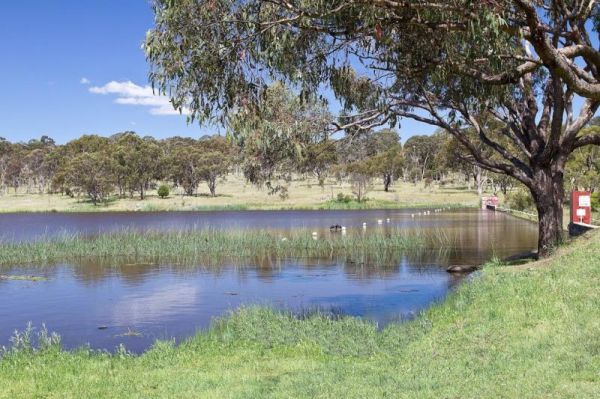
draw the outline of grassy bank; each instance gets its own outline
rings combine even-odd
[[[265,231],[237,230],[198,230],[163,232],[153,232],[125,231],[88,237],[77,235],[65,235],[61,237],[32,242],[0,244],[0,264],[42,263],[86,258],[123,257],[135,259],[156,261],[165,260],[181,262],[199,260],[206,258],[250,258],[262,255],[283,257],[348,255],[359,259],[366,256],[387,258],[389,254],[397,251],[427,247],[442,248],[452,247],[454,240],[443,232],[425,235],[417,232],[408,232],[402,229],[390,229],[387,233],[374,231],[367,234],[355,234],[327,233],[313,237],[311,230],[300,230],[287,234]]]
[[[218,197],[211,197],[205,193],[195,196],[183,196],[175,189],[167,199],[160,199],[152,189],[145,200],[135,198],[112,198],[108,202],[95,206],[83,196],[79,198],[72,198],[63,195],[15,193],[0,195],[0,212],[90,212],[135,211],[178,211],[253,210],[322,209],[375,209],[421,207],[439,207],[454,204],[461,207],[477,205],[479,200],[476,192],[460,188],[416,185],[408,183],[397,182],[389,192],[385,192],[380,185],[374,185],[372,190],[367,194],[368,201],[359,203],[354,200],[348,203],[335,201],[339,193],[352,197],[351,187],[347,184],[342,184],[334,180],[328,180],[322,188],[312,180],[295,180],[290,183],[288,191],[289,198],[283,199],[276,195],[269,195],[268,190],[258,188],[235,176],[231,176],[217,187]]]
[[[207,332],[200,333],[179,346],[159,341],[153,349],[140,356],[131,356],[122,351],[113,355],[82,350],[74,352],[61,351],[57,345],[43,345],[36,351],[21,337],[17,349],[6,352],[0,362],[0,397],[12,398],[47,397],[114,398],[150,397],[154,398],[189,397],[217,398],[240,397],[321,397],[478,398],[482,397],[505,398],[594,398],[600,395],[600,290],[600,235],[584,238],[557,254],[553,259],[516,267],[489,265],[477,279],[460,287],[447,301],[429,310],[412,322],[390,326],[380,332],[374,325],[352,318],[333,320],[317,315],[301,319],[266,309],[248,308],[218,322]]]

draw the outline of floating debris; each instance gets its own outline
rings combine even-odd
[[[452,265],[447,268],[447,272],[450,273],[470,273],[479,269],[479,267],[474,265]]]
[[[133,330],[132,331],[129,327],[125,333],[115,335],[115,337],[141,337],[142,335],[143,334],[137,331]]]
[[[0,280],[21,281],[44,281],[48,280],[46,277],[29,275],[0,275]]]

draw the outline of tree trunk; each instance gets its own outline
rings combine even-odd
[[[536,205],[539,223],[538,230],[539,234],[538,239],[538,257],[543,258],[549,256],[556,247],[562,243],[564,238],[563,225],[564,183],[562,168],[554,171],[550,168],[539,168],[534,173],[533,185],[530,190]]]
[[[216,178],[209,178],[208,180],[208,184],[211,196],[214,197],[216,196]]]
[[[389,191],[389,187],[391,183],[392,179],[391,180],[391,175],[386,173],[383,177],[384,191],[387,192]]]
[[[482,168],[478,166],[475,166],[474,169],[474,174],[473,174],[479,198],[483,195],[484,178]]]

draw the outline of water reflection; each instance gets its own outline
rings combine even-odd
[[[333,211],[254,211],[232,212],[166,212],[146,213],[140,212],[118,213],[32,213],[0,214],[0,239],[6,241],[30,241],[67,234],[79,233],[89,235],[105,232],[121,231],[125,229],[144,231],[175,231],[212,228],[219,229],[266,229],[278,231],[284,236],[294,230],[307,229],[318,232],[320,236],[329,233],[329,226],[335,224],[346,226],[349,233],[363,233],[362,224],[367,223],[366,234],[375,231],[391,231],[398,228],[432,233],[445,232],[459,237],[474,247],[485,248],[490,238],[497,238],[501,235],[510,240],[525,240],[537,230],[531,223],[515,219],[505,214],[485,211],[469,210],[455,210],[413,217],[416,209],[401,210]],[[378,220],[385,220],[385,224],[377,225]],[[513,221],[507,223],[507,218]]]
[[[333,267],[347,278],[364,282],[374,279],[383,279],[400,277],[416,272],[425,275],[435,268],[444,267],[451,264],[471,264],[477,262],[483,254],[473,252],[468,249],[461,250],[453,249],[424,249],[388,252],[385,257],[367,254],[357,259],[344,255],[328,257],[311,257],[288,259],[281,259],[274,256],[259,256],[248,259],[220,257],[189,262],[162,262],[144,258],[112,257],[96,258],[83,258],[67,263],[61,262],[49,263],[43,266],[31,265],[8,267],[0,265],[0,274],[11,275],[32,275],[41,276],[51,280],[59,279],[65,271],[65,265],[69,266],[68,271],[78,283],[87,286],[102,285],[106,280],[117,279],[123,284],[133,287],[143,284],[159,275],[166,274],[177,277],[182,277],[194,272],[200,272],[219,278],[234,270],[239,280],[244,281],[250,278],[259,280],[265,283],[273,283],[282,278],[284,269],[292,267],[301,271],[306,278],[327,276],[321,272]],[[0,284],[9,282],[0,279]]]
[[[156,339],[183,339],[208,326],[212,319],[245,304],[261,304],[299,311],[314,308],[334,309],[339,313],[364,317],[383,325],[392,321],[410,318],[433,303],[442,299],[461,281],[461,277],[445,273],[446,266],[453,264],[479,264],[495,256],[503,257],[531,250],[536,244],[536,228],[532,224],[500,214],[489,212],[465,211],[444,214],[413,220],[411,216],[397,211],[374,213],[347,213],[345,222],[359,226],[347,234],[367,234],[377,228],[384,232],[403,226],[420,234],[445,235],[451,245],[439,248],[384,253],[369,253],[354,259],[351,255],[286,259],[263,255],[241,260],[224,257],[209,257],[186,262],[167,262],[154,259],[122,258],[98,258],[43,265],[0,267],[0,274],[35,275],[47,277],[47,281],[32,282],[0,280],[0,345],[8,345],[13,329],[23,329],[29,320],[39,326],[44,321],[49,328],[60,333],[66,346],[70,348],[89,343],[92,347],[112,350],[121,342],[131,351],[142,352]],[[369,226],[363,233],[361,221],[370,217],[384,219],[391,217],[390,226]],[[273,215],[278,230],[284,222]],[[141,336],[123,336],[130,331],[140,332]],[[327,215],[323,219],[342,217]],[[305,223],[312,223],[309,216]]]
[[[198,301],[200,297],[199,287],[189,283],[183,283],[166,284],[154,291],[150,292],[136,292],[126,295],[118,301],[112,307],[112,315],[110,319],[112,325],[127,325],[138,326],[149,323],[154,324],[159,323],[171,314],[177,312],[186,311],[191,312],[198,305]]]

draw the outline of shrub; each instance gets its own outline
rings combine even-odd
[[[344,195],[343,193],[338,193],[337,196],[337,202],[346,203],[348,203],[352,201],[352,197],[348,195]]]
[[[170,190],[168,186],[164,184],[158,188],[158,194],[160,198],[165,198],[169,196],[170,192]]]
[[[594,211],[596,211],[600,210],[600,192],[593,192],[591,196],[591,206]]]
[[[506,198],[509,208],[522,211],[525,210],[534,208],[534,203],[533,199],[529,193],[523,190],[517,190],[508,194]]]

